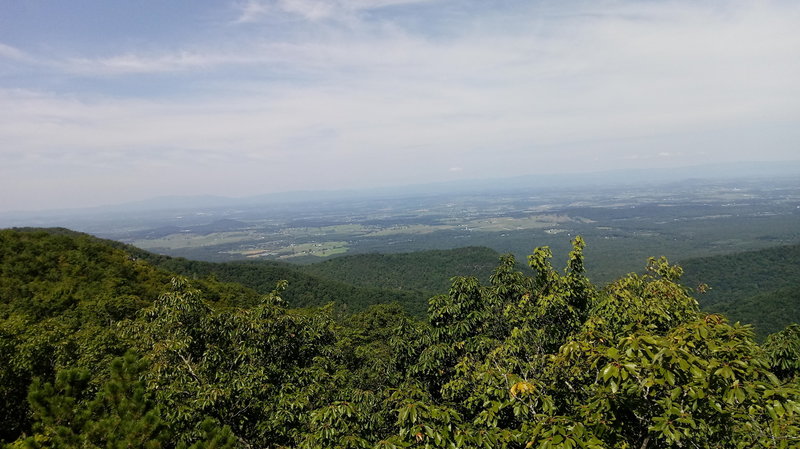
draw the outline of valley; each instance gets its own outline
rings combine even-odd
[[[137,224],[109,217],[81,226],[69,227],[164,254],[209,261],[254,260],[277,260],[305,264],[349,254],[396,253],[475,246],[483,246],[524,259],[535,246],[550,246],[557,255],[567,252],[571,236],[581,235],[587,240],[588,270],[592,278],[602,282],[642,268],[647,257],[663,255],[675,260],[744,251],[800,242],[800,185],[795,177],[763,179],[693,180],[678,183],[595,188],[491,190],[487,191],[323,199],[275,204],[243,204],[202,208],[174,209],[169,216],[164,210],[140,214]]]
[[[339,441],[350,441],[353,432],[362,432],[360,447],[382,447],[382,441],[398,442],[393,447],[408,447],[424,437],[408,436],[403,423],[412,412],[434,410],[439,393],[455,387],[472,392],[475,379],[493,379],[487,389],[447,405],[466,447],[487,447],[509,434],[502,427],[488,441],[473,419],[462,420],[454,410],[466,403],[465,413],[478,416],[534,397],[536,387],[552,397],[571,398],[575,393],[561,386],[565,378],[580,380],[580,392],[601,388],[589,402],[606,411],[623,393],[631,404],[656,391],[641,410],[651,410],[684,386],[720,402],[694,401],[703,416],[745,416],[740,400],[766,411],[797,405],[800,238],[800,187],[795,179],[752,179],[599,189],[499,191],[232,205],[96,213],[48,220],[80,229],[24,227],[0,230],[0,353],[9,362],[0,368],[0,444],[43,441],[57,431],[74,439],[95,436],[113,420],[137,426],[160,420],[179,437],[165,433],[145,438],[227,441],[226,447],[303,447],[338,447],[336,443],[319,443],[328,429],[349,429]],[[156,403],[146,416],[127,413],[121,406],[101,407],[105,392],[119,392],[141,402],[137,411]],[[747,423],[769,430],[783,425],[778,437],[795,431],[796,411],[782,422],[767,411]],[[763,392],[778,387],[784,396],[767,400],[739,385],[739,378]],[[370,425],[350,426],[348,413],[361,423],[380,416],[381,442]],[[63,422],[78,422],[74,430],[47,427],[51,415]],[[586,398],[579,397],[572,420],[583,423]],[[516,428],[541,417],[527,414],[508,426]],[[654,259],[643,269],[649,257],[666,256],[684,268]],[[75,405],[49,410],[42,400]],[[93,399],[88,402],[70,397],[73,384],[77,393]],[[521,365],[532,367],[519,377],[512,371]],[[723,374],[732,358],[739,371]],[[749,432],[723,438],[743,442]],[[294,406],[300,419],[284,419]],[[648,376],[643,390],[637,372]],[[448,424],[434,424],[448,436]],[[294,432],[261,432],[266,427]]]

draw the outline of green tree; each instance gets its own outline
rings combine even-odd
[[[308,313],[287,311],[279,294],[283,284],[251,309],[213,310],[184,279],[176,278],[171,291],[161,296],[152,307],[143,310],[139,319],[124,323],[126,336],[152,363],[144,378],[148,388],[162,407],[164,418],[176,433],[178,440],[190,444],[202,436],[201,424],[208,420],[231,429],[239,444],[245,447],[274,447],[290,445],[298,438],[299,428],[308,424],[310,410],[318,404],[328,402],[341,379],[334,350],[334,322],[324,311]]]
[[[800,382],[800,324],[791,324],[781,331],[768,336],[764,345],[767,361],[771,370],[783,380]]]
[[[84,287],[81,270],[37,268],[32,257],[22,257],[32,265],[22,270],[4,267],[7,272],[31,274],[31,286],[13,281],[0,287],[20,295],[27,289],[54,293],[44,280],[47,276],[66,281],[50,305],[45,297],[3,303],[0,319],[0,356],[9,362],[0,366],[1,431],[12,447],[317,448],[589,448],[792,448],[800,446],[800,390],[797,359],[800,352],[800,328],[794,325],[770,337],[762,348],[754,339],[752,327],[729,323],[723,316],[701,312],[690,291],[680,285],[682,270],[665,259],[649,259],[646,274],[632,274],[599,288],[584,276],[583,239],[575,239],[564,270],[553,269],[549,248],[538,248],[528,260],[531,271],[520,269],[512,256],[503,256],[486,284],[473,277],[453,277],[449,293],[430,298],[427,323],[416,321],[396,306],[375,306],[350,316],[330,306],[291,310],[282,296],[285,282],[257,301],[240,301],[174,277],[170,289],[146,307],[128,307],[119,279],[90,281],[114,286],[91,303],[72,295]],[[126,347],[143,356],[114,358]],[[80,261],[90,246],[67,257]],[[98,315],[88,310],[94,307],[106,309]],[[29,383],[28,405],[22,404]]]
[[[549,250],[539,248],[530,259],[533,276],[519,275],[506,259],[492,278],[493,285],[483,287],[473,280],[456,279],[450,295],[431,300],[432,327],[419,352],[419,362],[408,371],[411,377],[394,405],[397,417],[395,436],[386,439],[386,444],[428,447],[647,448],[698,447],[702,448],[795,447],[800,442],[798,401],[800,394],[796,386],[782,383],[773,373],[749,326],[731,325],[721,316],[701,314],[696,302],[678,282],[682,271],[663,259],[650,259],[647,275],[630,275],[602,289],[595,289],[582,274],[582,241],[577,238],[563,275],[549,265]],[[499,307],[504,311],[505,325],[489,326]]]
[[[164,446],[170,435],[157,407],[146,393],[144,383],[138,379],[147,364],[132,354],[128,354],[112,361],[110,378],[92,398],[88,383],[90,376],[88,371],[83,369],[68,369],[59,371],[53,384],[35,380],[31,386],[28,398],[34,413],[34,435],[20,442],[24,447],[39,448],[128,448],[132,447],[156,449]]]

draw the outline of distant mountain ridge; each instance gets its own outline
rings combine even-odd
[[[235,206],[333,200],[353,198],[399,197],[464,192],[469,193],[492,192],[524,188],[557,189],[604,185],[610,186],[667,184],[686,181],[768,177],[786,177],[800,174],[800,161],[784,161],[778,162],[755,161],[745,162],[648,169],[621,169],[579,173],[560,173],[512,176],[507,178],[491,178],[460,180],[371,188],[318,191],[291,191],[240,197],[227,197],[210,195],[161,197],[151,200],[161,208],[193,207],[206,201],[206,205],[228,205]],[[145,206],[150,199],[129,204]]]
[[[500,192],[522,189],[567,189],[597,186],[653,185],[700,180],[721,180],[741,178],[780,177],[800,176],[800,161],[753,161],[744,162],[649,169],[623,169],[592,172],[543,174],[513,176],[506,178],[489,178],[445,181],[418,184],[317,191],[289,191],[236,197],[216,195],[171,195],[107,205],[54,210],[0,212],[0,226],[17,226],[31,223],[23,220],[36,218],[38,223],[46,223],[47,217],[80,214],[84,215],[134,212],[139,211],[163,211],[176,212],[210,208],[231,208],[325,201],[335,201],[359,199],[394,198],[460,193]]]

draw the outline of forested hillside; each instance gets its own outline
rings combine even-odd
[[[451,278],[456,275],[475,276],[486,282],[501,255],[495,251],[484,247],[471,247],[448,250],[437,250],[390,254],[362,254],[339,257],[307,265],[299,265],[267,260],[222,262],[203,262],[159,255],[113,241],[113,244],[155,265],[191,278],[213,276],[221,280],[239,283],[265,294],[272,290],[278,280],[289,280],[289,285],[282,296],[294,307],[323,305],[328,302],[335,302],[352,310],[360,310],[372,304],[397,302],[413,315],[423,317],[427,306],[425,299],[449,288]]]
[[[433,294],[446,291],[450,284],[450,278],[457,275],[464,276],[474,276],[486,282],[501,254],[487,247],[467,247],[449,250],[433,250],[408,253],[382,254],[375,253],[343,256],[312,264],[301,266],[302,271],[360,286],[374,286],[393,289],[419,291]]]
[[[333,302],[339,310],[353,312],[362,310],[371,305],[377,304],[398,303],[407,311],[419,317],[424,316],[426,305],[425,299],[428,292],[395,290],[376,286],[356,286],[343,282],[306,273],[301,266],[281,262],[265,261],[203,262],[154,254],[131,246],[116,242],[108,242],[154,265],[191,279],[202,279],[209,278],[227,282],[237,283],[252,289],[261,294],[267,294],[273,290],[277,282],[283,280],[289,282],[281,297],[292,307],[320,306]]]
[[[88,236],[62,231],[10,231],[2,231],[0,342],[0,442],[9,448],[136,447],[159,448],[536,448],[795,448],[800,442],[800,327],[792,326],[758,344],[750,327],[729,323],[724,316],[704,313],[680,282],[682,270],[663,259],[650,259],[645,275],[631,274],[604,286],[593,285],[585,276],[582,239],[575,239],[564,270],[552,267],[549,248],[536,249],[523,273],[512,256],[504,256],[485,283],[474,277],[455,277],[447,293],[429,298],[424,322],[413,318],[396,305],[376,305],[349,316],[327,307],[291,309],[282,294],[286,283],[278,282],[266,296],[212,279],[189,280],[155,268],[138,256]],[[164,258],[169,262],[188,269],[190,262]]]
[[[772,333],[777,332],[792,323],[800,323],[800,280],[793,286],[767,290],[765,292],[737,299],[733,301],[724,303],[718,303],[713,306],[709,306],[707,310],[723,314],[733,321],[740,321],[744,323],[753,325],[759,337],[763,338]]]
[[[113,357],[122,355],[127,347],[116,335],[106,331],[117,323],[134,317],[139,310],[150,306],[167,289],[174,274],[158,269],[127,253],[93,237],[61,229],[32,230],[0,230],[0,359],[2,363],[0,381],[0,440],[23,430],[28,419],[25,400],[28,386],[34,377],[52,378],[56,369],[67,367],[79,367],[91,370],[108,365]],[[197,280],[193,285],[213,307],[256,305],[258,296],[255,292],[239,285],[207,280]]]
[[[400,304],[409,312],[420,317],[424,316],[426,305],[424,298],[427,292],[394,290],[376,287],[358,287],[345,283],[305,273],[300,267],[285,263],[268,261],[211,263],[177,258],[162,258],[156,265],[178,274],[192,278],[205,278],[211,276],[222,281],[239,283],[263,294],[269,293],[281,279],[288,281],[288,285],[282,296],[292,307],[320,306],[332,302],[344,310],[353,312],[362,310],[371,305],[377,304],[396,303]]]
[[[23,313],[38,319],[60,313],[69,308],[77,308],[88,313],[106,313],[109,320],[116,320],[135,309],[149,304],[158,297],[174,274],[156,268],[142,260],[135,254],[116,248],[107,242],[88,235],[61,229],[17,229],[0,231],[0,294],[4,300],[2,306],[7,313]],[[258,294],[237,284],[229,284],[207,280],[197,282],[197,286],[209,300],[228,305],[246,305],[255,303]],[[102,311],[93,306],[102,301],[108,309]],[[111,300],[121,308],[117,311],[107,301]]]
[[[684,283],[689,286],[695,286],[703,282],[711,288],[697,297],[703,309],[726,314],[732,320],[755,325],[758,333],[763,337],[770,333],[776,332],[791,323],[800,323],[800,268],[800,245],[789,245],[719,256],[683,260],[680,265],[685,269]]]

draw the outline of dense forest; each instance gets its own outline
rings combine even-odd
[[[800,244],[779,246],[762,250],[741,252],[728,255],[688,259],[680,263],[686,273],[684,280],[687,285],[697,285],[705,282],[710,288],[698,298],[704,310],[723,313],[731,319],[754,325],[759,335],[763,337],[780,330],[789,324],[800,322]]]
[[[376,287],[354,285],[306,273],[302,268],[285,263],[268,261],[215,263],[189,260],[181,258],[157,257],[161,260],[155,266],[192,279],[203,279],[210,278],[246,286],[262,294],[267,294],[273,290],[277,282],[283,280],[287,281],[287,287],[282,293],[282,298],[293,307],[312,307],[332,303],[339,309],[345,312],[360,311],[373,304],[395,303],[402,304],[410,314],[421,317],[425,314],[425,291],[406,291]]]
[[[221,262],[205,262],[159,255],[114,241],[104,241],[153,265],[192,279],[213,279],[243,285],[263,294],[271,292],[278,281],[285,280],[289,283],[280,296],[292,307],[320,306],[333,302],[338,309],[351,312],[359,311],[375,304],[397,303],[414,316],[424,319],[427,308],[427,298],[448,289],[452,276],[475,276],[484,281],[488,279],[501,254],[487,247],[472,247],[393,254],[369,254],[349,255],[306,265],[266,260]]]
[[[157,255],[128,245],[107,241],[112,244],[158,267],[196,280],[211,276],[222,281],[241,284],[264,294],[270,293],[278,280],[289,280],[289,285],[282,295],[291,307],[319,306],[333,301],[338,309],[351,312],[363,310],[371,304],[398,303],[413,316],[424,319],[427,307],[427,298],[447,290],[453,275],[474,276],[484,282],[488,280],[501,254],[487,247],[471,247],[389,254],[372,253],[342,256],[311,264],[302,265],[266,260],[243,262],[203,262]],[[683,284],[688,286],[707,285],[703,293],[696,296],[703,311],[725,314],[731,320],[754,325],[758,338],[762,338],[800,320],[800,245],[787,245],[761,250],[681,260],[680,264],[684,269]]]
[[[549,248],[537,248],[525,264],[503,255],[489,275],[453,277],[448,292],[430,297],[422,320],[396,304],[367,305],[367,301],[392,302],[392,296],[365,298],[346,308],[327,303],[324,288],[314,296],[289,298],[292,282],[318,283],[343,289],[335,295],[357,294],[363,288],[298,271],[277,280],[259,264],[206,264],[166,258],[66,230],[0,230],[0,434],[0,444],[12,448],[78,447],[219,448],[593,448],[791,448],[800,445],[800,328],[793,324],[757,343],[753,328],[701,310],[694,297],[706,287],[686,288],[680,284],[683,270],[664,259],[650,259],[641,274],[630,274],[604,286],[595,285],[585,276],[582,239],[576,238],[564,269],[553,268]],[[230,282],[236,275],[248,280],[245,286]],[[370,288],[387,295],[398,290]]]
[[[342,256],[311,264],[299,266],[306,272],[360,286],[379,286],[385,288],[417,291],[434,293],[446,291],[450,284],[449,279],[455,275],[474,276],[486,282],[499,259],[500,253],[486,247],[465,247],[448,250],[432,250],[407,253],[383,254],[377,253]]]

